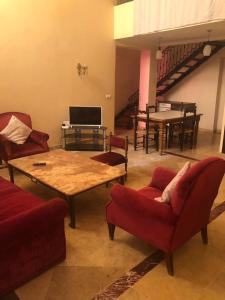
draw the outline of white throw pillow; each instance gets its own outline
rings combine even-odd
[[[32,131],[32,129],[22,122],[17,118],[13,115],[12,116],[8,124],[0,133],[0,134],[4,136],[9,140],[17,144],[24,144],[24,143],[27,139]]]
[[[169,202],[172,196],[172,194],[175,189],[178,182],[183,175],[187,172],[190,167],[190,162],[186,162],[184,166],[182,168],[176,175],[168,185],[167,185],[162,194],[161,197],[157,197],[154,199],[160,202]]]

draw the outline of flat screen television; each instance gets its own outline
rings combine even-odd
[[[102,124],[102,107],[100,106],[75,106],[73,107],[69,107],[70,123],[70,125],[98,126],[101,126]]]

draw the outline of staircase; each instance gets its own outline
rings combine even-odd
[[[133,128],[133,122],[131,116],[135,111],[136,107],[138,106],[139,100],[139,90],[138,90],[129,97],[127,106],[116,116],[115,121],[115,126],[118,128],[124,128],[129,129]]]
[[[219,51],[221,49],[225,46],[225,42],[210,42],[212,49],[211,56],[203,56],[203,50],[206,43],[199,43],[180,45],[176,46],[168,47],[163,51],[163,58],[158,62],[157,69],[157,87],[156,96],[162,96],[166,93],[178,83]]]
[[[157,68],[157,85],[156,96],[159,97],[164,95],[177,84],[206,61],[216,54],[217,52],[225,46],[225,41],[214,41],[209,43],[212,47],[211,56],[203,56],[203,50],[206,43],[195,43],[173,46],[166,47],[163,51],[163,55],[162,59],[158,61]],[[115,121],[116,127],[125,128],[129,129],[132,128],[132,122],[131,115],[135,110],[138,105],[139,99],[139,90],[129,97],[128,101],[128,105],[116,116]]]

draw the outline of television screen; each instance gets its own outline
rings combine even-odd
[[[81,107],[78,106],[74,107],[69,107],[70,119],[70,124],[73,125],[98,125],[102,125],[102,108],[100,107]]]

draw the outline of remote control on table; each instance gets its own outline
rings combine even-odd
[[[45,166],[46,164],[46,162],[36,162],[38,163],[33,163],[33,166]]]

